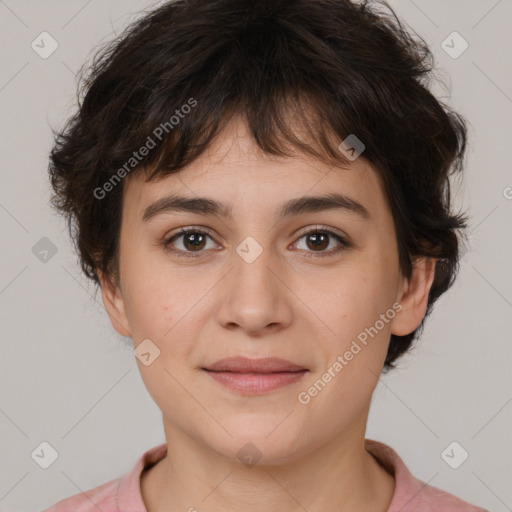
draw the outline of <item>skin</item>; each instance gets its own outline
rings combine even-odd
[[[383,366],[391,334],[404,335],[418,327],[424,315],[435,266],[433,259],[416,259],[412,277],[407,281],[400,272],[393,220],[380,179],[369,163],[360,157],[345,168],[329,167],[299,153],[285,159],[263,154],[252,141],[242,120],[235,117],[204,154],[178,173],[157,182],[145,182],[140,175],[129,176],[124,185],[118,282],[100,273],[103,301],[114,328],[123,336],[131,337],[135,348],[148,337],[160,350],[160,354],[148,367],[137,360],[139,370],[150,395],[161,410],[168,451],[167,456],[141,475],[142,496],[148,512],[188,510],[233,511],[360,510],[387,511],[396,482],[365,448],[364,439],[371,398]],[[302,365],[310,370],[301,381],[260,396],[247,396],[225,388],[200,369],[221,358],[240,355],[253,358],[277,356]],[[143,223],[141,219],[145,207],[173,192],[189,197],[206,196],[232,205],[234,217],[230,220],[212,215],[170,211]],[[403,308],[307,405],[297,401],[298,392],[306,391],[350,346],[357,335],[375,323],[396,302]],[[362,204],[371,215],[368,219],[344,209],[298,214],[276,221],[276,209],[285,201],[307,195],[322,195],[339,191]],[[201,257],[180,257],[164,249],[164,244],[180,227],[200,226],[211,234],[200,248]],[[328,229],[349,239],[352,245],[334,254],[340,243],[332,234],[320,249],[304,233]],[[236,248],[248,235],[254,238],[264,251],[250,264],[236,253]],[[251,468],[242,463],[236,453],[249,441],[263,454]],[[173,248],[191,253],[195,248],[186,235],[174,240]]]

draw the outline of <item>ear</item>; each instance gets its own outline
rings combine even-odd
[[[123,295],[119,285],[115,278],[102,273],[101,271],[97,270],[96,272],[101,285],[103,302],[108,315],[113,326],[117,332],[123,336],[127,337],[131,336],[131,331],[126,313],[126,309]]]
[[[418,257],[413,262],[413,269],[410,279],[403,278],[402,285],[397,300],[402,307],[391,323],[391,333],[395,335],[402,336],[409,334],[417,329],[424,317],[427,307],[429,294],[435,275],[435,269],[436,259],[427,257]]]

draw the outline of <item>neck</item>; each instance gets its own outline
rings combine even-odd
[[[356,428],[350,433],[344,432],[335,436],[327,443],[318,447],[311,452],[282,463],[245,465],[238,460],[227,458],[175,428],[165,424],[168,455],[143,474],[141,480],[142,495],[148,512],[163,510],[171,512],[206,508],[212,512],[223,512],[241,510],[248,512],[266,512],[270,509],[291,512],[301,508],[309,511],[334,510],[341,512],[360,510],[387,511],[393,495],[395,486],[394,477],[388,473],[364,447],[364,429]]]

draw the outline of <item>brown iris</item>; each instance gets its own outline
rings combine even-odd
[[[316,232],[307,235],[307,239],[308,247],[311,248],[320,249],[320,250],[324,249],[328,246],[329,236],[325,233],[320,232]],[[310,246],[309,243],[312,239],[314,245]]]
[[[186,249],[194,252],[202,250],[204,247],[205,240],[207,235],[203,233],[197,232],[190,233],[185,233],[183,236],[183,243]]]

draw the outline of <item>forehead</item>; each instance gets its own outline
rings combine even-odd
[[[148,205],[171,194],[179,194],[186,197],[207,196],[232,205],[235,212],[239,207],[277,206],[288,199],[311,195],[317,196],[337,192],[348,196],[364,205],[369,210],[387,209],[387,202],[380,177],[371,164],[361,157],[345,165],[329,165],[290,148],[291,157],[277,157],[263,152],[248,133],[247,126],[240,117],[235,117],[223,130],[207,149],[190,164],[178,172],[157,180],[145,181],[143,172],[126,178],[123,193],[123,218],[129,214],[133,221],[140,221]]]

